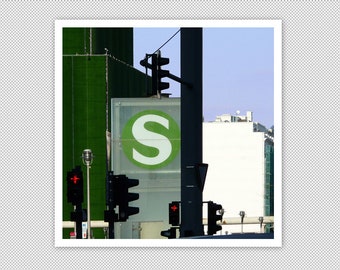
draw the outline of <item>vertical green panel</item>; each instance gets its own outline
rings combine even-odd
[[[73,208],[67,201],[65,194],[67,193],[66,183],[66,179],[67,171],[71,170],[74,166],[72,151],[72,116],[71,118],[72,111],[72,87],[73,83],[72,74],[72,65],[73,57],[63,57],[63,110],[62,108],[63,116],[63,175],[63,179],[55,179],[58,181],[63,181],[63,216],[63,220],[70,220],[70,212]]]
[[[124,97],[147,97],[149,92],[151,93],[151,78],[146,76],[145,74],[125,64],[111,58],[109,58],[109,82],[110,96],[123,98]]]
[[[106,57],[102,48],[108,48],[113,57],[108,57],[108,77],[109,107],[111,97],[146,97],[148,92],[146,86],[145,75],[132,67],[133,51],[133,36],[132,29],[115,28],[92,29],[92,50],[93,55],[89,56],[90,28],[63,28],[63,144],[63,179],[57,181],[63,181],[63,220],[70,220],[70,212],[73,211],[73,206],[67,202],[66,176],[67,172],[76,166],[81,165],[86,183],[86,167],[82,163],[81,156],[84,149],[90,148],[94,155],[94,160],[90,170],[91,210],[91,220],[103,220],[104,211],[106,207],[106,193],[105,189],[106,183],[106,100]],[[94,229],[94,238],[104,238],[103,229]],[[87,208],[86,184],[84,184],[84,199],[83,208]],[[74,229],[63,229],[63,238],[69,238],[69,232]]]
[[[109,50],[109,54],[130,65],[133,65],[133,28],[92,28],[93,52],[95,54],[105,54],[105,48]]]
[[[105,181],[106,165],[105,161],[106,141],[105,137],[106,123],[105,115],[106,95],[105,66],[105,56],[99,56],[90,57],[85,56],[76,56],[72,57],[64,57],[63,100],[63,176],[76,165],[82,165],[84,176],[86,178],[86,167],[82,164],[81,155],[84,149],[91,148],[95,157],[90,170],[91,210],[91,220],[102,220],[105,207]],[[71,204],[67,203],[67,199],[64,195],[64,211],[63,220],[69,220],[70,213],[73,208]],[[87,203],[86,188],[85,184],[84,193],[84,198],[83,208],[86,208]],[[63,193],[66,194],[66,186]]]
[[[89,42],[88,31],[89,33],[88,28],[63,28],[63,54],[85,54],[88,52]]]
[[[105,128],[106,121],[105,116],[106,92],[105,73],[105,57],[100,57],[96,56],[91,58],[85,57],[78,57],[74,66],[75,81],[74,85],[75,93],[74,108],[75,119],[74,123],[75,143],[75,158],[81,162],[80,157],[84,149],[90,148],[94,155],[94,161],[90,171],[91,209],[91,219],[95,220],[99,220],[103,219],[103,209],[105,206],[105,151],[106,147],[105,134]]]

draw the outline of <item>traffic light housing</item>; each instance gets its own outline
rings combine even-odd
[[[161,231],[161,236],[166,237],[169,239],[173,239],[176,238],[176,231],[177,227],[171,227],[169,230]]]
[[[83,201],[83,175],[80,166],[76,166],[72,171],[68,171],[67,174],[67,201],[75,205],[81,204]]]
[[[129,216],[139,213],[139,207],[133,207],[129,206],[129,202],[139,199],[139,193],[130,193],[129,188],[139,185],[139,180],[135,179],[130,179],[125,175],[114,175],[111,170],[108,175],[108,186],[107,184],[108,191],[108,195],[107,202],[108,210],[104,210],[104,221],[108,222],[125,221],[127,220]],[[117,215],[114,209],[117,205],[119,208]]]
[[[169,58],[163,58],[161,57],[161,53],[159,50],[157,54],[152,54],[152,93],[155,94],[159,93],[163,90],[169,88],[170,84],[167,82],[162,82],[162,78],[170,76],[169,75],[169,70],[164,70],[163,71],[162,66],[169,64],[170,61]]]
[[[218,220],[222,220],[222,215],[217,214],[216,211],[221,210],[222,208],[222,206],[211,201],[209,201],[208,204],[208,235],[213,235],[218,231],[222,229],[222,227],[221,226],[216,224],[216,223]]]
[[[172,202],[170,203],[169,204],[169,224],[171,224],[173,226],[178,226],[180,223],[180,206],[179,202]]]
[[[109,171],[108,173],[107,194],[107,199],[106,203],[109,209],[104,211],[104,221],[107,222],[114,222],[118,221],[118,214],[116,214],[114,209],[118,204],[120,200],[120,179],[119,175],[114,175],[113,171]]]
[[[135,179],[130,179],[124,175],[118,175],[116,180],[118,180],[118,194],[117,203],[119,207],[119,213],[118,217],[119,221],[125,221],[127,220],[129,216],[134,215],[139,213],[139,208],[137,207],[133,207],[129,206],[129,202],[139,199],[139,194],[137,193],[131,193],[129,192],[129,188],[140,185],[139,184],[139,180]]]
[[[170,76],[170,74],[169,70],[164,70],[163,71],[162,66],[169,64],[170,61],[169,58],[165,58],[161,57],[161,52],[157,50],[157,53],[150,54],[146,54],[145,58],[139,62],[141,65],[147,68],[150,68],[152,72],[152,95],[156,95],[160,93],[163,90],[169,88],[170,84],[167,82],[162,82],[162,79]],[[151,56],[151,64],[148,63],[148,58],[150,58]]]
[[[114,176],[113,171],[109,171],[108,174],[108,187],[107,185],[108,191],[108,195],[107,204],[109,207],[109,209],[111,209],[115,208],[118,204],[120,200],[120,182],[121,176],[119,175],[115,175]]]

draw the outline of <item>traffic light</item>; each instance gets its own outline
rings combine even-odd
[[[129,206],[129,202],[139,199],[139,193],[129,193],[129,188],[139,185],[139,180],[135,179],[130,179],[125,175],[114,175],[111,170],[108,175],[108,186],[107,184],[108,191],[108,195],[107,204],[109,209],[104,211],[104,221],[108,222],[125,221],[127,220],[129,216],[139,213],[139,207],[133,207]],[[118,216],[114,209],[117,205],[119,208]]]
[[[125,221],[127,220],[129,216],[134,215],[139,213],[139,208],[137,207],[133,207],[129,206],[129,202],[139,199],[139,194],[137,193],[129,193],[129,188],[140,185],[139,184],[139,180],[135,179],[130,179],[124,175],[118,175],[118,179],[119,193],[117,202],[119,206],[119,221]]]
[[[119,193],[120,187],[120,175],[115,175],[114,176],[113,171],[109,171],[108,174],[108,187],[107,185],[108,191],[108,197],[107,204],[111,210],[112,209],[115,208],[118,204],[120,200],[120,191]]]
[[[180,222],[180,211],[179,202],[172,202],[170,203],[169,204],[169,224],[173,225],[174,226],[178,226]]]
[[[81,204],[83,201],[83,175],[80,166],[76,166],[72,171],[68,171],[67,174],[67,201],[73,204],[74,205]]]
[[[109,171],[108,174],[107,195],[107,203],[106,201],[108,208],[109,209],[104,211],[104,221],[107,222],[112,223],[117,221],[118,219],[118,215],[116,214],[114,209],[118,204],[120,200],[120,177],[119,175],[115,175],[114,176],[113,171]]]
[[[161,57],[161,53],[159,50],[156,54],[152,54],[152,93],[155,94],[159,93],[163,90],[169,88],[169,86],[170,86],[168,82],[162,82],[162,78],[170,76],[169,75],[169,70],[162,70],[162,66],[169,64],[169,58],[163,58]]]
[[[162,78],[171,76],[169,70],[163,70],[161,67],[165,65],[169,64],[170,61],[169,58],[162,58],[161,56],[161,52],[157,50],[157,53],[150,54],[146,54],[146,55],[144,59],[140,61],[140,65],[141,65],[152,70],[152,95],[156,95],[160,93],[163,90],[169,88],[170,84],[167,82],[162,82]],[[150,58],[151,56],[151,64],[148,63],[148,58]],[[172,78],[175,77],[172,74]]]
[[[223,207],[219,204],[214,203],[211,201],[209,201],[208,204],[208,235],[213,235],[218,231],[222,229],[222,227],[221,226],[216,224],[216,223],[218,220],[222,220],[222,215],[217,214],[216,211],[223,209],[221,208]]]

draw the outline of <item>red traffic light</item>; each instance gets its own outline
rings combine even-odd
[[[178,226],[180,222],[180,207],[179,202],[173,202],[169,203],[169,223],[174,226]]]
[[[77,184],[77,182],[81,179],[75,174],[74,176],[69,179],[75,184]]]
[[[72,171],[67,172],[67,194],[68,202],[71,202],[74,206],[83,202],[83,177],[82,172],[80,166],[76,166]]]
[[[170,204],[170,210],[171,208],[172,212],[176,212],[179,208],[178,208],[177,204]]]

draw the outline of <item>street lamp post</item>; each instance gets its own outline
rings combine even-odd
[[[91,165],[93,161],[93,157],[91,149],[85,149],[83,152],[82,156],[83,164],[87,166],[87,228],[87,238],[90,239],[91,239],[91,226],[90,221],[91,223],[90,216],[90,176],[89,172],[90,166]]]

